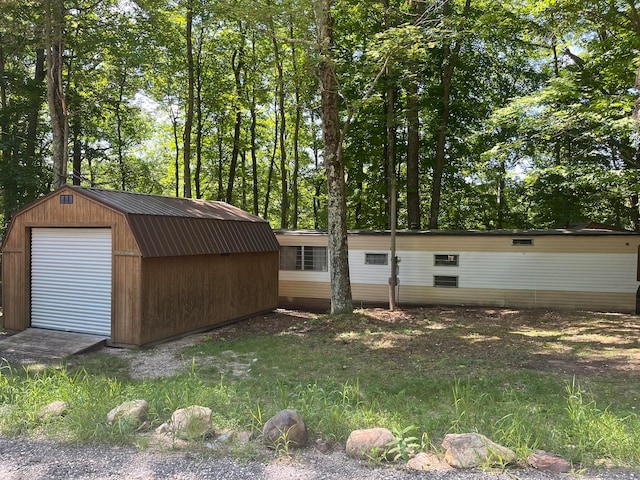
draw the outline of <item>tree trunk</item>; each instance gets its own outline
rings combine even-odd
[[[274,59],[277,72],[277,91],[279,120],[280,124],[279,135],[280,164],[281,176],[281,216],[280,227],[284,229],[288,228],[288,212],[289,208],[288,189],[288,178],[287,174],[288,170],[286,144],[286,121],[285,98],[285,90],[282,60],[280,54],[280,50],[274,31],[273,36]]]
[[[195,78],[194,69],[193,46],[193,3],[191,0],[187,2],[186,19],[186,51],[187,61],[188,89],[187,108],[183,136],[183,156],[184,198],[192,198],[191,159],[191,138],[194,114]]]
[[[28,121],[26,145],[26,157],[30,162],[35,163],[37,139],[37,135],[40,118],[40,112],[42,104],[42,100],[39,87],[46,78],[46,74],[44,69],[45,59],[45,50],[39,47],[36,51],[36,60],[33,87],[30,97],[30,103]]]
[[[179,148],[178,123],[177,113],[174,111],[171,105],[169,109],[170,113],[170,118],[172,123],[172,127],[174,140],[174,146],[175,180],[175,196],[179,198],[179,162],[180,152]]]
[[[419,144],[420,140],[419,135],[419,116],[418,89],[417,78],[411,78],[407,86],[407,153],[407,220],[408,228],[413,229],[421,229],[421,214],[419,188]]]
[[[346,217],[345,171],[342,159],[341,138],[338,111],[338,85],[335,68],[333,34],[333,18],[331,12],[332,0],[317,0],[316,15],[319,49],[319,82],[320,86],[324,153],[328,190],[328,250],[331,287],[331,314],[351,313],[353,309],[349,271]]]
[[[45,33],[47,49],[47,95],[52,131],[52,156],[54,180],[54,187],[59,188],[67,183],[68,143],[69,134],[67,105],[64,91],[63,74],[63,62],[65,18],[64,0],[45,0]]]
[[[234,53],[232,57],[232,68],[234,75],[237,99],[236,104],[236,115],[234,129],[234,138],[231,158],[226,196],[226,203],[232,203],[234,182],[240,149],[241,131],[242,116],[241,107],[241,101],[243,94],[242,71],[244,67],[244,44],[245,38],[241,23],[239,29],[242,35],[240,47]]]
[[[293,144],[294,163],[293,167],[292,182],[293,209],[292,226],[294,230],[298,229],[299,205],[299,190],[298,186],[299,166],[299,136],[302,112],[301,105],[300,80],[298,76],[298,67],[297,63],[295,42],[291,46],[292,63],[294,80],[295,117],[294,121]],[[292,39],[294,35],[293,24],[293,18],[290,21],[290,36]]]
[[[3,197],[2,206],[3,204],[3,220],[4,224],[0,224],[0,229],[4,229],[5,226],[8,225],[13,208],[11,204],[15,201],[14,184],[14,177],[12,165],[12,159],[8,129],[9,125],[9,121],[0,122],[0,172],[2,176],[0,180],[0,187],[2,187]],[[8,99],[6,86],[6,82],[0,81],[0,107],[4,113],[8,110]],[[5,55],[2,47],[0,44],[0,78],[5,78]]]
[[[279,127],[277,109],[277,100],[274,100],[274,108],[276,112],[275,117],[274,133],[273,146],[268,173],[267,182],[267,187],[265,195],[264,213],[263,218],[268,220],[269,205],[271,192],[271,188],[274,166],[275,168],[275,160],[278,142],[278,129]]]
[[[81,130],[80,119],[77,115],[72,122],[73,125],[72,130],[73,134],[72,149],[72,184],[80,187],[82,178],[81,174],[82,152]]]
[[[254,215],[259,215],[259,207],[258,198],[259,194],[258,185],[257,150],[257,115],[256,104],[257,102],[255,89],[255,85],[252,85],[251,94],[251,100],[250,113],[251,119],[250,132],[252,172],[253,210]],[[252,35],[252,58],[255,58],[256,48],[255,39],[255,35]]]
[[[203,124],[202,91],[203,84],[202,79],[202,49],[204,33],[204,28],[201,24],[197,55],[195,78],[196,82],[196,100],[195,104],[196,108],[196,166],[194,176],[194,181],[196,193],[196,198],[202,198],[202,189],[201,182],[202,162]]]
[[[442,179],[446,158],[446,148],[451,105],[451,92],[454,72],[459,57],[459,53],[462,46],[462,39],[457,39],[452,46],[446,42],[443,49],[443,68],[441,74],[441,98],[440,105],[439,124],[437,132],[437,140],[435,156],[435,163],[433,173],[433,179],[429,225],[429,229],[438,229],[441,197]],[[443,7],[443,14],[446,18],[450,13],[450,0],[445,0]],[[462,16],[466,16],[470,10],[471,0],[466,0]]]
[[[126,191],[126,170],[124,160],[123,148],[122,127],[121,108],[124,98],[124,91],[126,79],[126,72],[122,72],[119,84],[119,91],[118,102],[116,106],[116,117],[117,139],[118,143],[117,147],[118,157],[118,164],[120,173],[121,185],[121,190]],[[74,154],[74,171],[75,169],[75,152]]]
[[[224,199],[223,177],[224,145],[224,119],[222,115],[219,115],[217,121],[218,125],[217,136],[218,158],[217,181],[217,195],[216,200],[221,201]]]

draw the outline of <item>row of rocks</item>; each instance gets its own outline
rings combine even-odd
[[[467,469],[477,467],[503,467],[514,464],[517,459],[515,452],[490,440],[485,436],[478,433],[446,434],[441,444],[444,451],[444,461],[450,466],[457,469]],[[302,448],[308,446],[309,434],[303,417],[295,410],[288,409],[281,411],[264,424],[262,438],[265,445],[271,448],[288,451],[289,448]],[[214,434],[211,418],[212,410],[206,407],[194,405],[186,408],[176,410],[167,422],[156,428],[155,433],[161,435],[170,435],[172,439],[191,440],[203,439]],[[385,461],[394,460],[392,445],[397,444],[397,440],[392,432],[384,427],[352,431],[346,443],[346,453],[351,457],[368,460]],[[138,430],[147,430],[151,427],[148,417],[148,402],[139,399],[126,402],[112,409],[107,415],[107,424],[125,423]],[[565,473],[571,471],[571,464],[565,459],[557,455],[542,451],[535,451],[527,460],[528,465],[537,469],[561,473]],[[65,402],[57,401],[45,406],[37,415],[42,422],[67,414],[68,406]],[[429,470],[434,462],[432,457],[424,452],[413,452],[407,467],[418,470]],[[323,453],[328,449],[324,443],[320,443],[315,446]],[[239,435],[246,441],[250,440],[247,433]]]

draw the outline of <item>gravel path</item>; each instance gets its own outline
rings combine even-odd
[[[74,480],[81,479],[104,480],[126,479],[131,480],[149,480],[162,479],[195,480],[223,479],[228,480],[324,480],[335,479],[356,480],[500,480],[625,480],[640,479],[640,472],[624,470],[609,470],[578,475],[552,474],[529,470],[515,470],[499,473],[475,471],[421,472],[405,470],[388,466],[375,466],[349,459],[340,451],[324,455],[313,449],[306,449],[297,459],[274,459],[266,463],[255,462],[241,463],[227,458],[219,459],[198,453],[187,453],[167,452],[101,445],[86,445],[74,446],[59,444],[51,441],[0,437],[0,480]]]

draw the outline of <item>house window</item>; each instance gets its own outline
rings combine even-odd
[[[532,246],[533,244],[533,239],[529,238],[516,238],[512,239],[512,245],[515,246]]]
[[[69,194],[62,194],[64,195],[60,195],[60,204],[73,204],[73,195]]]
[[[384,253],[365,253],[365,265],[388,265],[388,254]]]
[[[327,271],[327,251],[326,247],[307,246],[282,246],[280,254],[280,270]]]
[[[459,266],[459,255],[455,254],[434,254],[434,266]]]
[[[434,287],[454,288],[458,288],[458,276],[434,276]]]

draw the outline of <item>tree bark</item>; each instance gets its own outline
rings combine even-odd
[[[202,198],[201,173],[202,171],[202,155],[203,131],[204,127],[203,123],[202,90],[203,86],[202,77],[202,50],[204,34],[204,27],[201,23],[197,53],[197,57],[195,69],[195,75],[196,89],[195,93],[196,97],[196,165],[194,175],[194,181],[196,196],[198,199]]]
[[[243,94],[242,71],[244,67],[244,43],[245,39],[242,25],[240,23],[239,28],[242,35],[240,47],[234,53],[232,59],[232,68],[234,75],[237,99],[236,104],[236,112],[234,128],[234,138],[231,158],[226,196],[226,203],[232,203],[233,197],[233,191],[238,160],[240,150],[241,130],[242,119],[241,102]]]
[[[298,69],[295,43],[291,45],[292,64],[294,87],[295,113],[293,139],[293,153],[294,157],[293,162],[292,185],[293,207],[293,213],[291,225],[294,230],[298,229],[299,206],[299,190],[298,186],[299,166],[300,162],[299,157],[299,137],[302,112],[301,103],[300,81]],[[290,21],[290,36],[292,39],[294,35],[293,26],[293,18]]]
[[[446,148],[451,106],[451,94],[454,71],[457,64],[462,43],[462,39],[456,39],[452,45],[445,43],[443,50],[443,69],[441,73],[441,95],[439,121],[435,156],[429,225],[429,229],[438,229],[441,197],[442,178],[446,161]],[[446,18],[450,13],[451,8],[450,4],[450,0],[445,0],[443,7],[443,16]],[[470,10],[471,0],[466,0],[462,15],[466,16]]]
[[[65,17],[65,12],[63,0],[45,0],[45,37],[47,48],[47,95],[52,131],[52,156],[54,180],[53,184],[55,188],[61,187],[67,183],[68,143],[69,134],[67,105],[64,91],[63,74],[63,64]]]
[[[319,49],[319,63],[318,67],[321,99],[322,122],[324,149],[324,157],[327,177],[328,193],[328,250],[331,285],[331,314],[351,313],[353,309],[349,272],[346,215],[345,172],[342,156],[341,139],[338,111],[338,87],[335,68],[334,55],[333,26],[334,22],[331,12],[333,0],[318,0],[316,6],[316,15]]]
[[[258,184],[257,139],[257,114],[256,105],[257,101],[256,97],[255,84],[253,84],[251,91],[251,99],[250,114],[251,118],[250,131],[250,140],[252,172],[253,210],[254,215],[259,215],[259,206],[258,199],[259,193]],[[255,58],[256,48],[255,35],[252,35],[252,48],[253,58]]]
[[[280,225],[282,229],[288,228],[288,212],[289,208],[288,187],[288,172],[286,142],[286,121],[285,98],[285,92],[283,68],[279,45],[276,38],[272,23],[274,58],[277,73],[277,87],[278,109],[280,118],[279,141],[280,159],[281,181],[281,218]]]
[[[186,19],[186,45],[187,67],[188,80],[187,107],[183,136],[183,178],[184,176],[183,189],[185,198],[192,198],[191,158],[191,140],[193,121],[194,116],[195,90],[194,58],[193,53],[193,3],[191,0],[187,2]]]
[[[407,111],[406,115],[407,119],[407,224],[410,229],[421,229],[421,214],[419,188],[419,144],[420,140],[419,135],[419,112],[417,79],[411,79],[407,87]]]

